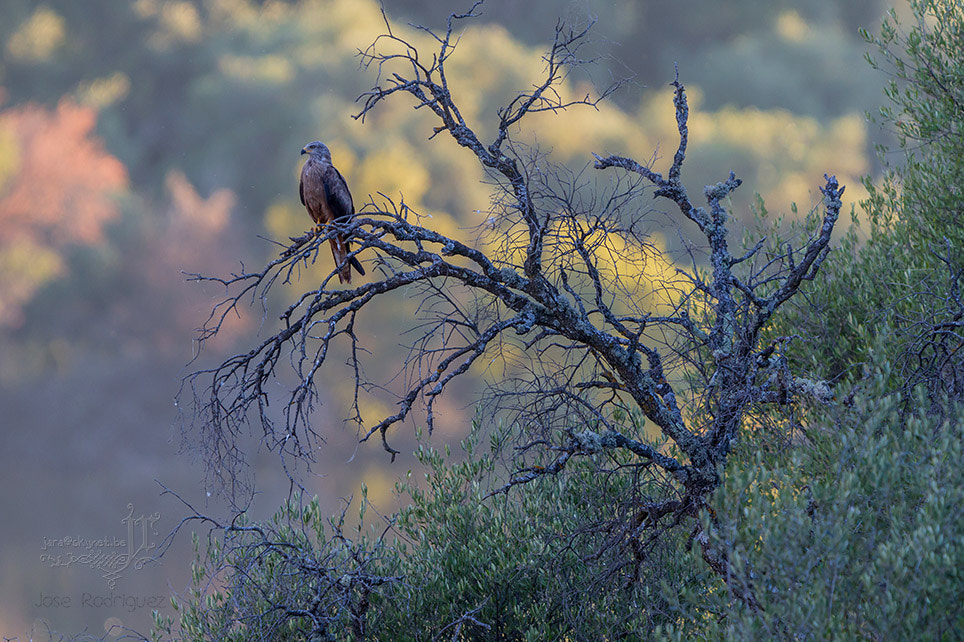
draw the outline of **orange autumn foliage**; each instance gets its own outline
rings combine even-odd
[[[0,326],[17,326],[23,322],[23,308],[43,285],[63,275],[67,269],[62,254],[67,245],[93,245],[102,241],[104,225],[120,214],[115,197],[129,185],[124,164],[104,150],[103,145],[93,134],[97,112],[64,99],[54,111],[35,104],[22,105],[0,112],[0,274]]]
[[[91,244],[101,241],[104,224],[116,217],[119,212],[114,197],[128,186],[127,171],[120,161],[105,151],[100,140],[92,135],[97,116],[95,110],[63,99],[54,112],[33,103],[0,112],[0,130],[15,140],[17,161],[13,172],[0,187],[0,245],[22,240],[57,246],[73,243]]]

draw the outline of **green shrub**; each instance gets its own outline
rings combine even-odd
[[[922,399],[913,415],[901,411],[898,396],[888,393],[887,363],[873,377],[874,384],[831,420],[808,428],[806,447],[797,448],[779,464],[766,461],[749,443],[736,465],[727,471],[725,487],[716,498],[717,536],[729,542],[731,558],[753,584],[764,610],[756,614],[730,598],[724,590],[709,590],[704,586],[681,593],[674,605],[683,615],[678,625],[666,629],[672,639],[801,640],[961,639],[964,634],[964,490],[963,449],[964,438],[964,409],[957,408],[949,420],[927,413]],[[672,586],[666,595],[677,595]]]

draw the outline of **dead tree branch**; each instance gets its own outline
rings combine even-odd
[[[382,276],[348,289],[336,289],[330,277],[292,303],[280,316],[280,329],[247,352],[188,376],[198,429],[210,436],[209,458],[224,471],[237,461],[222,461],[251,422],[260,426],[266,444],[279,451],[310,459],[313,441],[322,438],[312,427],[311,412],[319,399],[318,379],[338,345],[345,350],[355,390],[352,414],[364,441],[377,433],[394,459],[387,434],[421,408],[431,431],[434,403],[454,381],[473,370],[488,375],[491,412],[508,412],[526,440],[546,446],[522,449],[529,458],[497,493],[561,471],[572,457],[619,452],[676,484],[673,498],[647,508],[647,528],[659,529],[663,520],[697,516],[720,483],[720,473],[749,413],[763,404],[788,404],[802,392],[820,397],[826,387],[793,378],[781,353],[787,338],[764,344],[760,336],[777,310],[815,276],[826,256],[844,190],[833,176],[825,176],[823,221],[801,247],[766,251],[763,242],[732,256],[725,198],[742,184],[734,175],[704,190],[705,206],[694,204],[681,180],[687,150],[689,110],[685,90],[678,78],[672,83],[679,142],[666,177],[628,157],[596,155],[595,170],[619,169],[601,188],[594,172],[575,172],[544,162],[538,170],[510,135],[532,113],[595,105],[609,93],[568,102],[559,91],[587,33],[558,25],[542,79],[498,111],[497,134],[485,145],[461,113],[446,78],[446,62],[454,52],[453,25],[474,13],[450,16],[445,33],[430,32],[438,48],[428,59],[390,27],[361,55],[365,65],[378,69],[378,84],[361,96],[361,120],[383,101],[407,94],[440,119],[434,135],[445,131],[491,172],[501,193],[491,213],[492,224],[482,243],[471,245],[410,222],[412,212],[403,204],[371,202],[355,219],[319,235],[301,237],[262,270],[218,280],[230,293],[201,334],[201,342],[217,333],[221,320],[246,297],[263,300],[276,282],[289,280],[299,265],[312,261],[332,233],[349,239],[358,259],[373,262]],[[393,297],[419,297],[421,316],[403,372],[404,385],[393,413],[374,419],[363,417],[358,398],[384,388],[365,374],[367,354],[355,320]],[[681,226],[693,223],[705,239],[709,264],[663,282],[648,282],[645,267],[662,258],[647,241],[648,196],[669,200],[679,210]],[[282,367],[294,374],[280,418],[267,411]],[[726,554],[708,549],[707,558],[725,567]],[[643,426],[644,420],[656,428],[657,438]]]

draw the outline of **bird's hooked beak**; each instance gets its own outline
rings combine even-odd
[[[307,150],[307,148],[302,148],[301,151],[301,155],[304,155],[309,153]]]

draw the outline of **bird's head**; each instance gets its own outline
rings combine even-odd
[[[330,162],[331,156],[330,151],[326,145],[319,141],[313,141],[304,146],[301,151],[301,155],[308,154],[317,157],[329,160]]]

